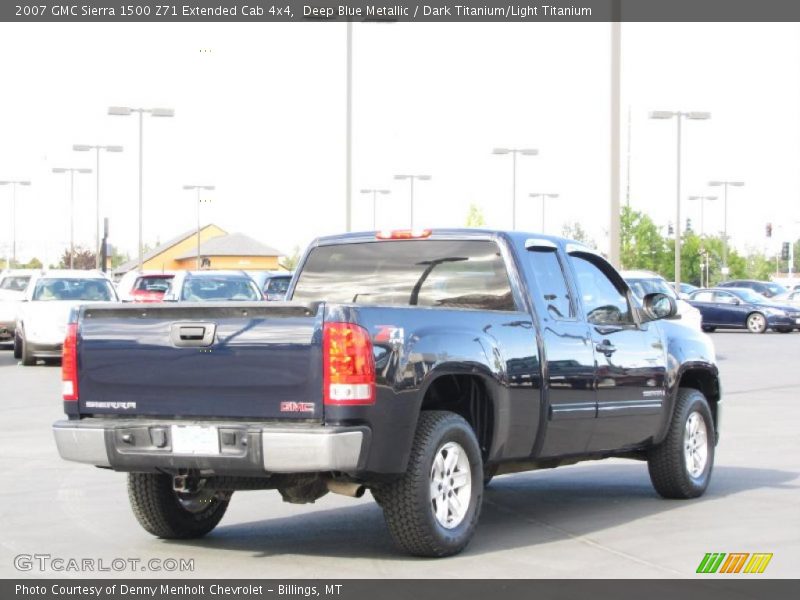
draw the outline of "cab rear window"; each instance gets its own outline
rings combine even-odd
[[[327,302],[511,311],[516,309],[505,265],[496,243],[489,241],[425,240],[403,240],[321,246],[312,250],[299,276],[292,299],[296,301],[329,301]]]

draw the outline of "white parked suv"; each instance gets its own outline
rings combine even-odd
[[[681,323],[691,327],[699,331],[702,330],[702,316],[699,310],[678,296],[673,287],[662,277],[656,273],[643,270],[633,270],[629,271],[621,271],[621,275],[631,288],[632,291],[640,301],[647,293],[661,293],[669,295],[675,299]]]
[[[97,303],[118,302],[118,297],[110,280],[101,271],[53,270],[42,273],[31,278],[19,307],[14,338],[14,356],[27,366],[35,364],[38,358],[60,358],[62,346],[66,331],[66,325],[71,311],[74,307],[87,303]]]
[[[30,279],[42,271],[27,269],[13,269],[0,272],[0,343],[13,342],[18,308]]]

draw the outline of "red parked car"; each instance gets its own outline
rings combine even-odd
[[[175,273],[167,272],[130,272],[123,277],[118,286],[118,292],[123,301],[143,303],[156,303],[161,302],[164,295],[168,289]]]

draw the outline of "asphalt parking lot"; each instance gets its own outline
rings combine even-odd
[[[221,525],[204,540],[180,543],[156,540],[139,527],[128,507],[124,475],[59,460],[49,426],[61,416],[60,369],[54,366],[19,367],[8,350],[0,350],[0,380],[3,414],[0,441],[0,463],[5,483],[0,490],[1,544],[0,577],[25,576],[13,567],[18,554],[47,554],[61,558],[128,559],[194,558],[194,577],[318,578],[514,578],[695,577],[695,570],[706,552],[767,552],[775,554],[764,575],[732,575],[727,577],[796,577],[800,554],[800,333],[757,335],[739,332],[713,333],[723,379],[725,407],[715,469],[707,495],[696,501],[669,501],[658,498],[650,485],[645,463],[616,460],[500,477],[488,489],[477,535],[462,556],[436,560],[406,558],[394,548],[379,509],[368,494],[359,500],[329,494],[311,506],[283,504],[277,492],[237,492]],[[181,573],[150,572],[58,573],[51,571],[42,576],[177,576]]]

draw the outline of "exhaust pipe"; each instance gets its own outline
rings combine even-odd
[[[356,498],[361,498],[364,494],[367,488],[362,484],[331,479],[326,482],[326,486],[329,492]]]

